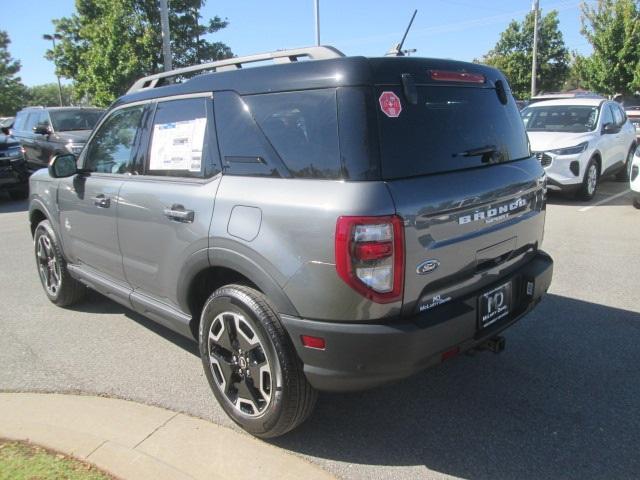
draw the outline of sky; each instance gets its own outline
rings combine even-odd
[[[417,49],[416,55],[470,61],[483,55],[495,45],[501,33],[512,19],[522,20],[531,7],[531,0],[320,0],[321,44],[334,46],[348,55],[381,56],[400,40],[414,9],[419,10],[404,47]],[[312,45],[315,41],[314,0],[208,0],[201,12],[205,19],[218,15],[230,22],[228,27],[214,35],[209,39],[225,42],[238,56],[280,49]],[[75,11],[74,0],[30,0],[27,8],[20,8],[18,14],[12,14],[10,8],[2,8],[3,13],[0,19],[0,29],[8,31],[11,40],[10,53],[23,64],[19,75],[28,86],[56,81],[53,65],[43,57],[51,42],[42,39],[42,34],[53,32],[52,19],[70,15]],[[540,0],[540,7],[544,13],[554,9],[559,11],[560,26],[567,48],[585,54],[590,52],[589,44],[580,33],[580,0]],[[10,0],[0,0],[0,8],[16,3]]]

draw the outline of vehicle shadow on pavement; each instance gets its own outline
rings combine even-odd
[[[157,323],[93,290],[88,290],[87,297],[81,302],[70,307],[65,307],[69,310],[87,313],[94,315],[105,314],[121,314],[132,320],[141,326],[164,338],[170,342],[190,353],[198,357],[200,356],[197,343]]]
[[[12,200],[7,194],[0,193],[0,214],[5,213],[11,213],[24,211],[25,213],[28,209],[28,200]]]
[[[547,203],[554,205],[572,206],[580,208],[584,207],[588,207],[604,200],[607,202],[602,205],[611,206],[617,206],[632,205],[632,196],[630,190],[625,194],[612,199],[609,198],[629,190],[629,182],[618,182],[614,180],[610,180],[601,185],[598,189],[593,199],[588,202],[574,196],[556,192],[549,192],[547,198]]]
[[[480,353],[473,356],[461,356],[422,374],[385,388],[354,394],[321,394],[315,414],[297,430],[273,442],[278,446],[303,454],[359,465],[416,466],[463,478],[513,478],[528,479],[551,478],[637,478],[640,464],[640,314],[632,312],[549,294],[534,312],[506,332],[507,348],[502,354]],[[416,477],[413,470],[406,477]]]

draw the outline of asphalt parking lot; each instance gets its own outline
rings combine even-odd
[[[507,350],[498,356],[488,353],[459,357],[400,383],[374,391],[344,395],[321,395],[315,415],[297,431],[274,442],[346,479],[419,478],[571,478],[582,479],[639,478],[640,467],[640,211],[633,208],[627,184],[605,182],[594,200],[587,204],[553,196],[549,201],[544,248],[555,258],[553,287],[538,308],[506,333]],[[72,309],[64,310],[51,305],[42,292],[36,272],[26,214],[27,204],[0,197],[0,390],[86,392],[140,401],[187,413],[233,427],[211,395],[194,344],[97,294]]]

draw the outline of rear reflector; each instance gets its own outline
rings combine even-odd
[[[460,347],[455,347],[451,349],[442,353],[441,357],[441,361],[444,361],[454,357],[458,355],[460,351]]]
[[[374,260],[378,260],[389,257],[393,254],[393,242],[368,242],[366,243],[356,244],[355,251],[355,255],[357,259],[367,261]]]
[[[301,335],[301,339],[302,343],[305,347],[323,350],[325,349],[325,340],[320,337],[311,336],[307,335]]]
[[[481,74],[477,74],[462,72],[439,70],[431,70],[430,75],[432,80],[448,82],[455,82],[470,83],[481,84],[485,83],[485,76]]]

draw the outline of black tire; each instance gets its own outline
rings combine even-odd
[[[199,347],[204,370],[214,395],[229,417],[246,431],[260,438],[272,438],[280,436],[300,425],[313,411],[318,394],[309,384],[303,372],[303,367],[288,336],[281,323],[277,314],[264,295],[254,289],[239,285],[229,285],[219,289],[210,296],[203,309],[199,329]],[[248,392],[254,401],[245,402],[240,396],[241,391]],[[241,343],[251,341],[253,346],[243,352]],[[260,382],[257,386],[255,372],[258,367]],[[252,366],[255,374],[250,374]]]
[[[71,276],[67,270],[66,263],[58,243],[57,238],[48,220],[43,220],[38,225],[34,233],[34,237],[36,264],[41,282],[45,293],[51,302],[61,307],[69,306],[74,304],[81,300],[86,294],[87,288]],[[46,251],[47,258],[43,258],[40,248]],[[52,285],[55,279],[56,286],[47,285],[47,277]],[[48,250],[46,247],[47,244],[51,246]]]
[[[18,189],[12,190],[9,191],[9,195],[12,200],[23,200],[29,197],[29,191],[28,186],[24,186],[24,187]]]
[[[578,191],[578,197],[583,200],[588,201],[592,199],[595,195],[599,186],[600,174],[598,164],[595,159],[592,158],[589,162],[585,170],[583,181]],[[592,175],[596,175],[593,178]]]
[[[630,179],[632,165],[633,161],[633,157],[636,149],[636,145],[634,143],[629,150],[624,168],[619,171],[616,175],[616,180],[620,182],[628,182]]]
[[[635,196],[633,200],[633,204],[636,209],[640,209],[640,194],[639,194]]]

